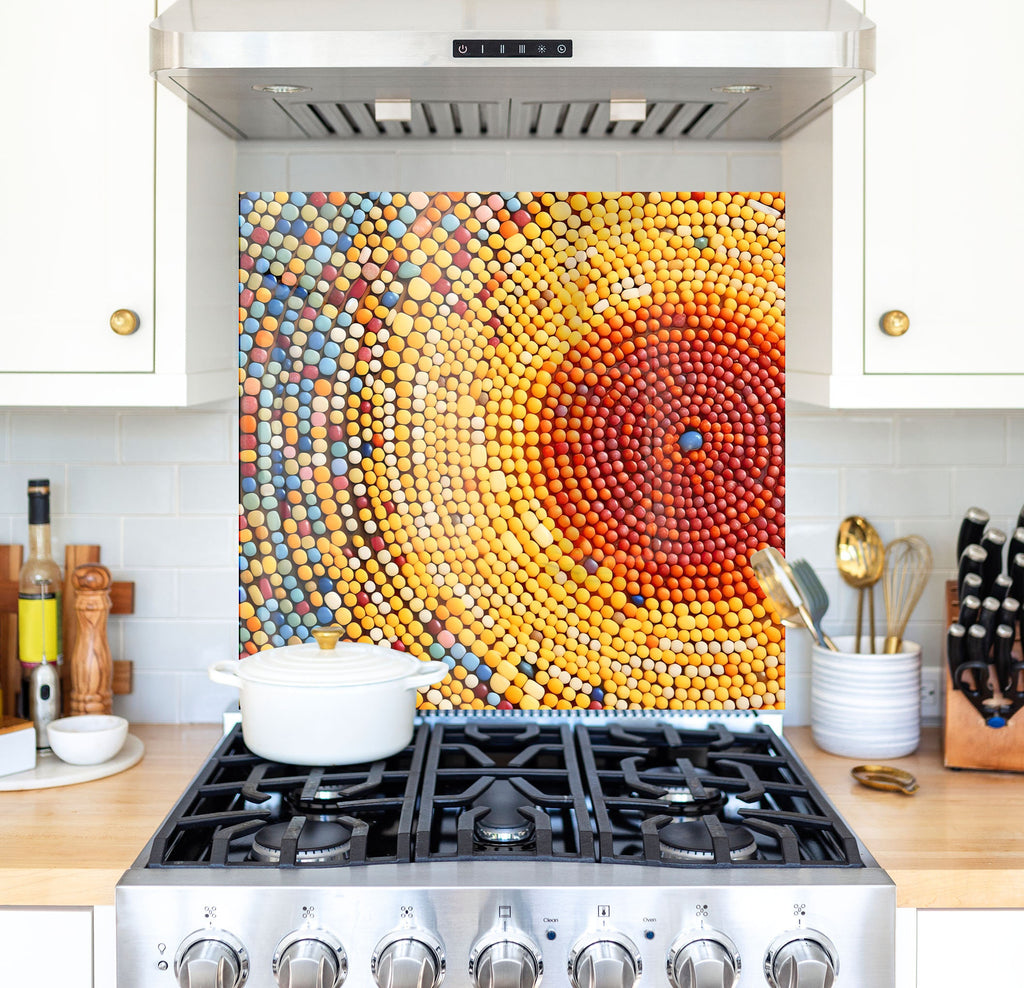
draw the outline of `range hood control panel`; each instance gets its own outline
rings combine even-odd
[[[573,43],[571,39],[504,39],[494,40],[472,39],[455,39],[452,43],[452,55],[456,58],[571,58],[573,54]]]

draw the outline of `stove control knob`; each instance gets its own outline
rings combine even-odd
[[[670,950],[668,958],[668,976],[674,988],[734,988],[738,980],[741,967],[738,951],[730,939],[717,931],[701,931],[700,935],[682,934],[675,942]]]
[[[624,935],[603,932],[594,938],[585,938],[577,943],[570,952],[568,967],[570,980],[574,988],[634,988],[642,969],[640,954],[635,945]]]
[[[239,988],[246,981],[249,971],[248,955],[242,943],[233,935],[221,930],[208,929],[194,932],[179,945],[175,960],[175,974],[180,988]]]
[[[321,930],[308,930],[291,934],[279,943],[273,958],[272,970],[280,988],[339,988],[347,976],[347,956],[341,944],[331,934]]]
[[[535,988],[543,972],[543,963],[539,949],[523,934],[502,932],[483,937],[471,950],[469,971],[477,988]]]
[[[386,937],[377,945],[371,960],[371,972],[379,988],[436,988],[444,977],[445,963],[443,947],[437,938],[423,930],[398,931]]]
[[[776,938],[766,952],[764,966],[765,974],[772,988],[832,988],[838,974],[838,955],[832,942],[823,934],[815,930],[808,929],[786,932]]]

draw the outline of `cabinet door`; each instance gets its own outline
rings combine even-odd
[[[0,372],[40,372],[151,371],[153,367],[153,207],[154,83],[149,79],[147,31],[155,6],[142,0],[58,0],[46,4],[10,2],[0,5],[0,30],[4,38],[5,76],[17,84],[5,104],[5,146],[2,157],[5,221],[0,236],[0,263],[5,281],[3,318],[0,324]],[[139,314],[140,328],[131,335],[119,336],[110,327],[111,314],[124,308]]]
[[[1018,304],[1020,239],[1024,228],[1024,199],[1018,187],[1024,167],[1024,117],[1016,98],[1020,40],[1024,32],[1024,4],[981,3],[965,8],[948,0],[868,0],[865,11],[877,24],[877,74],[865,86],[865,371],[870,374],[1024,374],[1024,310]],[[910,317],[909,330],[901,337],[887,336],[878,323],[888,310],[901,310]]]
[[[5,985],[60,986],[64,988],[93,988],[93,933],[91,908],[0,908],[0,981]]]

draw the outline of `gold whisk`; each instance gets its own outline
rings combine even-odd
[[[911,615],[921,597],[932,568],[932,552],[924,538],[915,534],[906,537],[895,539],[886,546],[882,582],[887,625],[887,633],[883,649],[884,654],[894,654],[900,651],[904,634]]]

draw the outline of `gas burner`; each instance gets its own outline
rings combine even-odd
[[[346,812],[349,800],[346,786],[323,785],[310,795],[304,795],[301,787],[289,792],[285,797],[285,804],[292,815],[297,815],[322,821],[331,821]]]
[[[526,843],[535,836],[535,823],[521,815],[518,808],[526,803],[525,799],[508,780],[497,779],[471,804],[473,809],[487,809],[474,822],[474,836],[479,843],[506,846]]]
[[[347,860],[350,848],[351,831],[338,823],[306,820],[298,835],[295,864],[308,864],[337,863]],[[252,856],[254,860],[269,863],[277,863],[281,860],[282,846],[291,822],[280,822],[263,827],[255,834],[252,844]]]
[[[726,804],[728,798],[718,789],[707,789],[702,796],[697,796],[689,787],[683,786],[669,787],[666,792],[657,799],[667,805],[667,811],[674,815],[689,817],[695,817],[718,813]]]
[[[706,825],[698,821],[669,823],[658,831],[662,854],[666,860],[694,863],[714,861],[712,836]],[[746,828],[732,824],[722,824],[723,828],[728,839],[730,860],[734,862],[749,860],[755,855],[757,848],[753,834]]]

